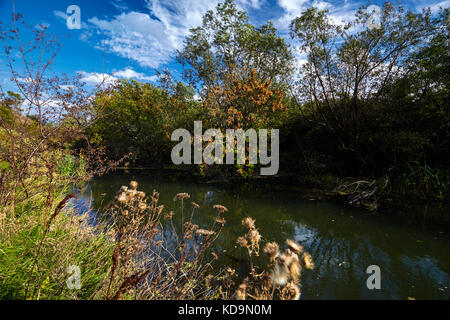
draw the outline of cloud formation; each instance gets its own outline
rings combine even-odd
[[[113,71],[113,76],[120,78],[131,79],[146,81],[150,81],[155,82],[159,78],[155,75],[151,76],[147,76],[143,73],[141,73],[137,72],[130,68],[125,68],[125,69],[114,72]]]
[[[103,49],[103,45],[108,51],[116,54],[121,57],[131,59],[143,67],[157,68],[172,61],[177,50],[182,48],[183,41],[191,28],[201,25],[203,16],[207,11],[215,8],[219,0],[146,0],[146,7],[149,11],[143,12],[131,11],[125,12],[108,19],[93,17],[87,20],[90,24],[104,39],[102,45],[97,45],[98,49]],[[239,8],[259,8],[263,0],[240,0],[236,2]],[[81,39],[87,39],[89,34],[85,34]],[[88,32],[92,35],[92,29]]]
[[[105,73],[89,72],[83,71],[77,71],[77,73],[81,75],[80,81],[84,82],[89,86],[95,86],[103,84],[103,85],[107,85],[114,84],[119,79],[113,76],[112,76]]]

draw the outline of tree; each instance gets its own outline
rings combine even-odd
[[[131,153],[131,160],[136,163],[146,165],[160,163],[170,158],[170,152],[172,144],[170,138],[172,131],[179,127],[188,128],[193,126],[192,114],[194,116],[199,108],[198,103],[193,98],[193,89],[179,82],[174,84],[168,74],[164,74],[162,87],[156,87],[151,84],[123,80],[108,96],[99,96],[94,104],[100,106],[99,112],[103,113],[103,118],[96,122],[89,130],[91,141],[106,148],[112,158],[119,159],[125,155]]]
[[[292,72],[292,55],[287,44],[282,37],[277,36],[276,30],[270,22],[258,28],[248,23],[248,18],[245,12],[238,10],[233,0],[227,0],[223,3],[219,3],[215,12],[209,11],[204,15],[202,26],[191,29],[189,34],[184,42],[184,48],[178,52],[178,60],[186,67],[185,76],[195,88],[202,84],[208,90],[227,81],[231,74],[247,75],[254,69],[260,78],[270,80],[274,82],[285,82]]]
[[[431,34],[429,10],[415,15],[412,11],[405,11],[400,7],[394,7],[387,1],[382,8],[379,27],[375,28],[370,26],[371,14],[363,7],[359,9],[354,20],[343,26],[333,23],[326,10],[320,11],[312,6],[292,21],[290,28],[292,38],[299,40],[299,52],[306,55],[307,61],[301,68],[300,80],[297,87],[297,96],[302,109],[308,120],[320,127],[326,128],[334,138],[340,152],[348,153],[350,157],[364,163],[365,159],[361,154],[361,145],[365,138],[363,131],[371,126],[367,121],[367,113],[370,113],[373,106],[387,88],[403,75],[407,59],[416,47]],[[350,167],[357,167],[353,162]]]
[[[223,129],[230,128],[263,128],[267,126],[274,115],[284,110],[283,103],[284,91],[275,88],[271,88],[271,81],[260,79],[257,74],[256,70],[253,70],[248,77],[244,79],[236,74],[232,74],[226,85],[218,86],[211,89],[205,100],[204,106],[206,119],[210,126]]]

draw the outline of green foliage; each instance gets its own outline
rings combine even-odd
[[[257,70],[259,78],[285,83],[294,70],[292,62],[293,56],[283,38],[277,35],[276,30],[271,21],[257,28],[249,23],[246,12],[238,10],[233,0],[226,0],[222,3],[219,3],[215,11],[209,11],[204,15],[202,25],[191,30],[184,43],[184,47],[178,54],[178,60],[186,66],[185,73],[186,78],[195,86],[204,85],[209,89],[221,84],[228,79],[233,72],[243,76],[253,70]]]
[[[19,107],[23,100],[20,95],[11,91],[8,91],[6,96],[0,95],[1,100],[0,101],[0,125],[2,122],[10,125],[13,120],[13,112],[16,111],[21,111],[20,107]]]
[[[48,233],[42,222],[45,215],[47,199],[42,195],[38,195],[16,208],[16,216],[12,225],[12,221],[3,221],[4,225],[9,225],[7,232],[3,229],[0,235],[0,299],[90,299],[108,273],[111,263],[111,256],[113,249],[113,244],[103,232],[87,225],[86,215],[75,215],[69,210],[63,211],[54,221]],[[66,269],[71,265],[78,265],[82,271],[82,281],[80,290],[68,290],[66,281],[70,275]],[[55,196],[55,207],[62,199],[63,193],[59,192]],[[36,268],[32,267],[36,262]]]
[[[131,158],[136,164],[151,165],[165,161],[170,161],[170,154],[172,143],[170,139],[172,131],[178,128],[187,128],[192,127],[198,113],[199,105],[194,99],[192,90],[181,83],[172,86],[172,90],[156,87],[150,84],[133,81],[124,81],[108,96],[101,96],[97,99],[107,101],[101,111],[103,116],[89,130],[91,138],[91,143],[104,145],[112,158],[119,159],[125,154],[132,153]]]
[[[423,200],[436,199],[441,200],[448,199],[450,195],[450,167],[443,171],[437,168],[433,168],[426,164],[421,164],[417,161],[412,162],[406,162],[391,173],[392,177],[392,181],[388,185],[386,189],[382,190],[388,197],[393,195],[413,198],[417,200]]]
[[[63,154],[58,154],[56,160],[55,160],[57,168],[57,173],[63,176],[68,178],[73,179],[84,176],[86,173],[86,162],[82,158],[78,158],[69,154],[65,153]]]

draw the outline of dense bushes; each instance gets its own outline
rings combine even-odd
[[[101,112],[105,115],[89,129],[91,143],[107,147],[108,155],[115,159],[119,159],[125,155],[131,153],[130,158],[134,165],[142,165],[151,166],[169,162],[172,143],[170,139],[172,131],[178,128],[192,128],[194,120],[198,119],[200,104],[193,98],[193,90],[180,83],[173,85],[171,89],[166,89],[149,84],[132,81],[122,81],[110,95],[98,97],[105,104]]]

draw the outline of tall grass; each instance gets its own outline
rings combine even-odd
[[[96,289],[99,283],[106,275],[111,263],[109,258],[113,250],[113,244],[105,233],[98,227],[88,225],[88,213],[80,215],[74,213],[72,209],[65,209],[47,223],[43,223],[45,219],[47,198],[40,195],[24,202],[20,206],[15,208],[16,213],[15,217],[7,217],[1,226],[0,235],[0,299],[89,299]],[[69,290],[66,283],[69,276],[67,268],[72,265],[79,265],[82,269],[82,286],[80,290]],[[54,204],[52,208],[54,215],[64,196],[64,189],[55,196]]]

